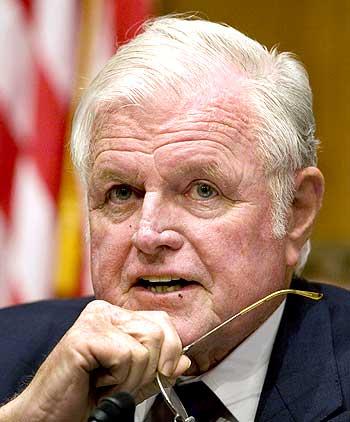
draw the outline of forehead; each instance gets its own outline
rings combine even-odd
[[[255,156],[256,144],[254,133],[255,115],[244,92],[237,91],[233,93],[216,93],[212,95],[193,96],[182,101],[161,98],[157,101],[145,102],[140,105],[108,106],[100,108],[94,123],[91,149],[92,153],[91,159],[93,163],[98,155],[105,151],[112,150],[119,151],[141,151],[147,154],[152,154],[162,147],[177,144],[178,153],[181,153],[182,142],[200,141],[200,145],[191,145],[195,148],[210,142],[212,147],[219,144],[224,148],[243,152],[249,150],[251,154]]]

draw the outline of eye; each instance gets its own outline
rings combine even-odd
[[[209,184],[204,182],[197,182],[193,184],[192,185],[190,189],[189,188],[188,195],[193,199],[198,200],[202,200],[211,199],[217,196],[218,195],[218,191],[213,187]]]
[[[133,194],[134,193],[132,188],[129,185],[123,184],[122,185],[114,186],[108,191],[107,197],[111,202],[116,203],[118,203],[129,200]]]

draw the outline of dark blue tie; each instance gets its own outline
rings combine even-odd
[[[230,413],[226,407],[210,388],[203,381],[198,381],[190,383],[174,386],[176,392],[186,409],[189,416],[193,416],[196,420],[196,422],[214,422],[228,420],[226,421],[237,422],[237,419]],[[166,404],[161,394],[159,394],[143,422],[173,422],[174,418],[173,414]]]

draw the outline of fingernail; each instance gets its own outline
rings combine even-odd
[[[191,362],[190,358],[189,358],[186,356],[184,354],[182,358],[184,359],[187,366],[185,370],[186,371],[190,367],[192,362]]]
[[[165,362],[161,369],[161,373],[166,376],[168,377],[172,374],[174,370],[174,366],[173,362],[169,360]]]

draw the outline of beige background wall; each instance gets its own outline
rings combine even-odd
[[[317,124],[317,135],[322,141],[319,165],[326,178],[326,194],[323,208],[316,226],[313,238],[313,252],[305,273],[310,277],[350,285],[350,0],[207,0],[162,0],[161,13],[200,11],[203,16],[215,21],[223,21],[232,25],[241,31],[270,47],[279,44],[279,50],[295,52],[307,67],[314,93],[314,105]]]

